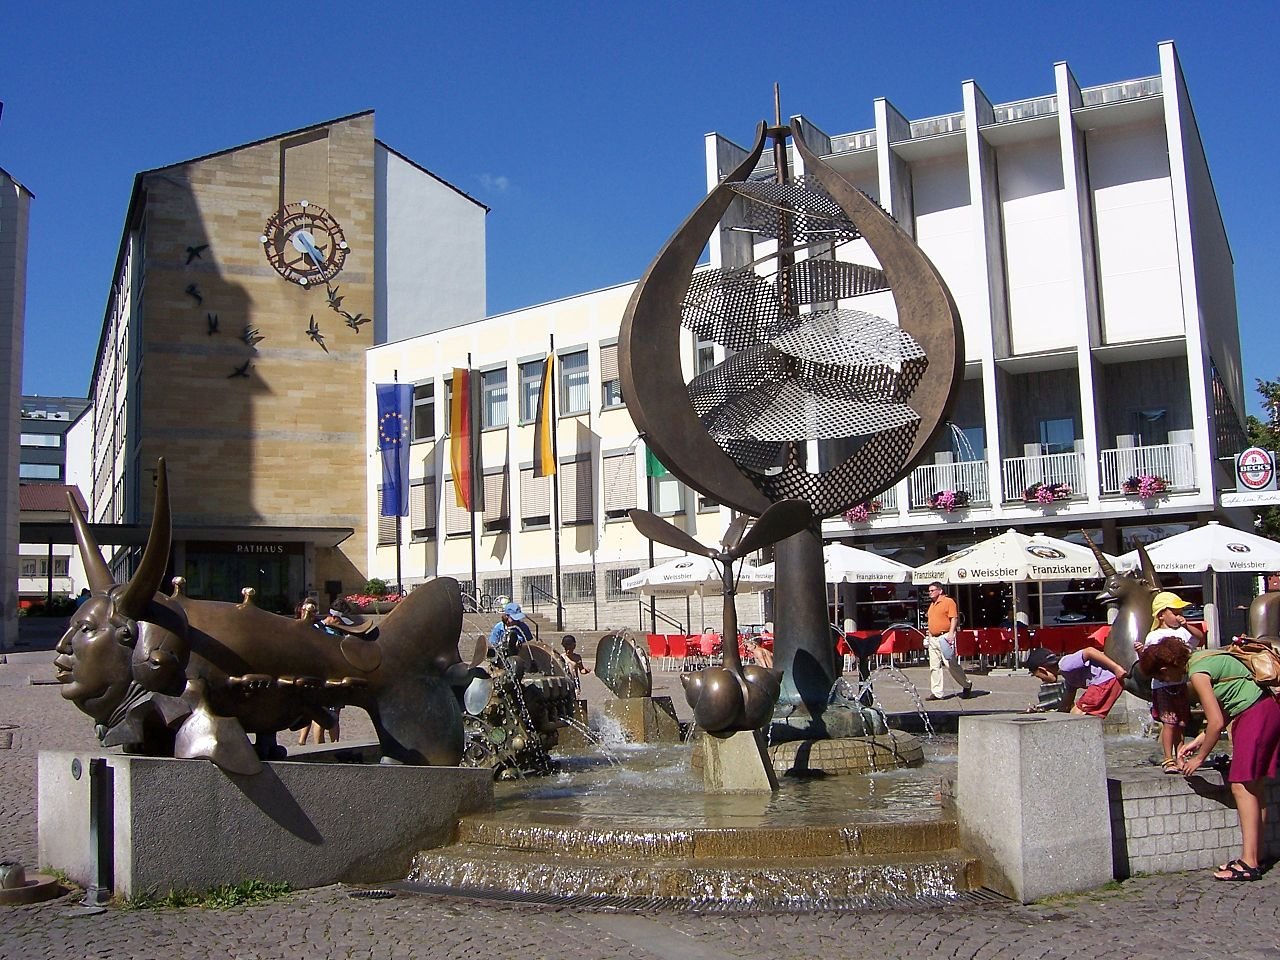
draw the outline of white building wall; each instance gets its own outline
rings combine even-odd
[[[375,144],[376,238],[380,254],[376,259],[374,342],[386,343],[482,319],[485,313],[485,207],[410,162],[379,142]]]
[[[1093,191],[1104,342],[1112,344],[1184,335],[1178,256],[1164,125],[1154,121],[1132,126],[1094,129],[1087,133],[1090,183]]]
[[[64,435],[64,442],[66,461],[65,484],[77,488],[88,504],[92,488],[92,453],[93,419],[92,410],[88,408],[72,425]],[[72,595],[78,593],[81,588],[87,585],[87,578],[79,549],[74,549],[71,554],[69,573],[72,583]]]
[[[985,278],[979,268],[978,259],[982,254],[976,235],[974,214],[971,207],[968,170],[962,153],[946,157],[919,161],[912,165],[913,204],[916,228],[916,241],[940,272],[948,286],[959,310],[965,334],[966,359],[980,359],[990,352],[983,347],[988,344]]]
[[[1047,139],[1005,146],[997,150],[1011,331],[1011,355],[1015,355],[1068,348],[1076,344],[1078,327],[1071,272],[1078,259],[1070,256],[1070,245],[1078,242],[1074,224],[1069,220],[1059,141]]]

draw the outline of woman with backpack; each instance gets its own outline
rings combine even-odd
[[[1180,755],[1182,774],[1193,774],[1210,754],[1227,725],[1231,725],[1232,756],[1227,778],[1235,802],[1242,835],[1242,856],[1221,866],[1214,874],[1215,879],[1225,881],[1252,881],[1260,878],[1260,849],[1262,829],[1262,800],[1264,780],[1275,776],[1280,765],[1280,699],[1257,682],[1249,665],[1230,653],[1217,650],[1206,650],[1191,655],[1187,668],[1192,696],[1198,698],[1204,710],[1206,723],[1204,731],[1184,747]]]

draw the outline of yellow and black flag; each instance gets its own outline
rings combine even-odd
[[[537,478],[553,476],[557,471],[554,430],[556,420],[554,404],[555,366],[555,353],[549,353],[544,363],[543,377],[540,390],[535,423],[533,459],[534,475]]]

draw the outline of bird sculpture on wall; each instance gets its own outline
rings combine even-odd
[[[246,360],[243,364],[235,369],[227,378],[245,377],[246,379],[249,375],[249,371],[251,368],[251,360]]]
[[[219,329],[219,319],[217,313],[207,313],[207,335],[211,336],[220,332]]]
[[[343,312],[346,325],[354,331],[359,332],[360,325],[370,322],[370,318],[366,317],[362,314],[357,313],[354,316]]]
[[[203,299],[196,284],[192,283],[187,285],[184,292],[195,300],[198,305],[202,305]]]
[[[764,511],[749,532],[743,535],[748,518],[742,514],[730,525],[719,548],[704,546],[684,531],[649,511],[634,509],[629,514],[637,529],[647,538],[689,553],[712,559],[720,567],[723,583],[723,665],[681,676],[687,700],[700,727],[712,735],[759,729],[769,721],[781,687],[781,671],[754,665],[742,666],[738,648],[734,564],[746,555],[791,536],[808,526],[814,519],[809,504],[794,498],[774,503]]]
[[[209,244],[205,243],[197,246],[187,246],[186,249],[187,256],[186,261],[187,266],[195,259],[202,259],[202,253],[208,248]]]
[[[340,287],[334,286],[326,287],[328,307],[336,311],[341,311],[341,305],[344,297],[339,295]]]
[[[257,343],[261,342],[264,338],[260,333],[258,328],[248,325],[246,325],[240,338],[250,347],[255,347]]]
[[[316,343],[327,353],[329,352],[324,340],[324,336],[320,331],[313,314],[310,318],[307,334],[312,341]]]

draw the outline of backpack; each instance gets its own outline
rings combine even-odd
[[[1280,693],[1280,654],[1268,643],[1252,638],[1240,636],[1230,645],[1219,651],[1240,661],[1248,668],[1255,683],[1273,693]]]

